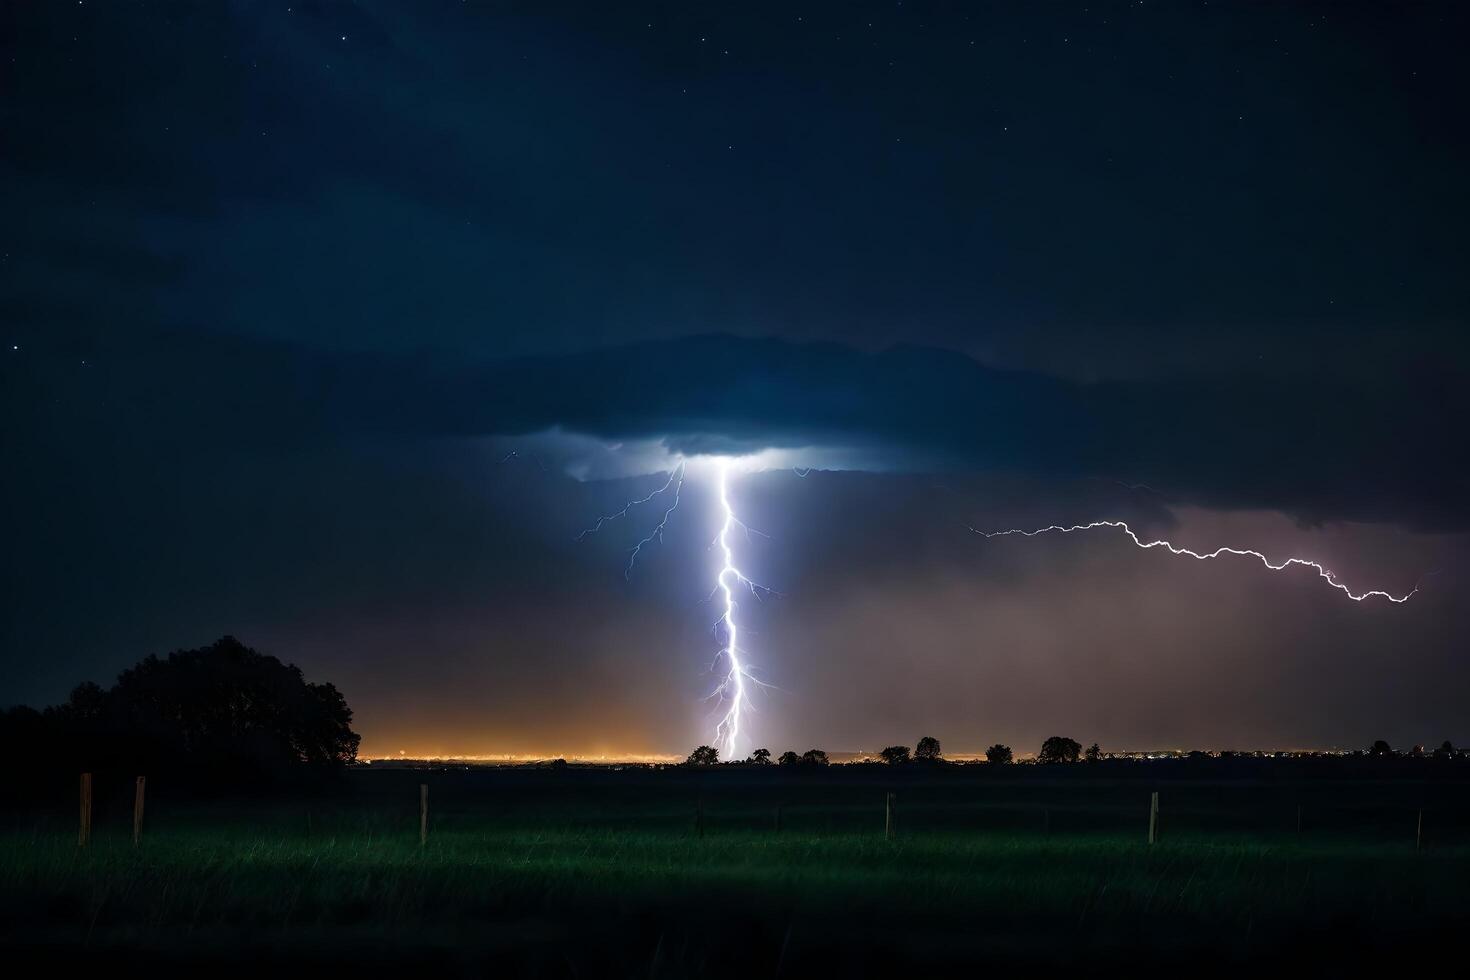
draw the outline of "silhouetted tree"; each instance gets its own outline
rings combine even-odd
[[[802,761],[804,764],[817,766],[827,766],[829,763],[828,755],[823,751],[818,749],[810,749],[802,755]]]
[[[1455,758],[1455,748],[1449,740],[1445,740],[1434,752],[1434,759],[1442,761],[1447,761]]]
[[[771,764],[771,753],[769,749],[759,748],[753,751],[750,757],[749,761],[757,765],[767,765]]]
[[[1373,742],[1369,750],[1369,754],[1376,757],[1385,757],[1392,756],[1394,753],[1387,741],[1381,739]]]
[[[891,765],[903,764],[910,762],[910,749],[906,746],[890,746],[883,749],[879,754],[883,761]]]
[[[800,764],[803,758],[793,751],[788,750],[781,755],[778,760],[778,764],[782,766],[792,766]]]
[[[717,749],[707,745],[703,745],[696,748],[686,759],[685,765],[693,767],[707,767],[717,765],[719,761]]]
[[[1058,736],[1053,736],[1045,740],[1038,756],[1038,762],[1043,764],[1062,763],[1074,763],[1078,761],[1081,751],[1081,744],[1072,739]]]
[[[124,720],[127,728],[172,753],[217,765],[256,767],[263,771],[299,764],[325,769],[354,762],[359,738],[349,727],[352,713],[334,685],[305,683],[299,668],[253,650],[228,635],[207,648],[174,652],[164,659],[151,656],[121,674],[116,685],[108,694],[108,709]]]
[[[1099,744],[1095,742],[1088,747],[1085,753],[1085,759],[1090,762],[1098,762],[1101,758],[1101,753]]]
[[[78,685],[65,703],[38,713],[25,708],[6,712],[0,727],[0,753],[11,756],[28,736],[35,765],[78,767],[100,772],[120,769],[130,773],[171,774],[177,783],[212,783],[269,780],[336,769],[355,761],[360,737],[350,729],[352,712],[333,684],[306,682],[299,668],[253,650],[227,635],[208,647],[149,657],[123,672],[110,690],[90,682]]]
[[[988,762],[994,764],[1010,764],[1013,760],[1013,753],[1010,747],[1000,743],[996,743],[987,749],[985,754]]]
[[[918,760],[931,761],[937,761],[942,757],[941,748],[939,740],[929,736],[924,736],[918,742],[914,751],[914,758]]]

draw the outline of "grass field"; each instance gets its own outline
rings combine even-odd
[[[0,940],[17,956],[117,963],[124,959],[222,972],[349,966],[357,973],[428,969],[449,975],[674,976],[886,975],[900,969],[949,974],[973,965],[1180,964],[1198,975],[1266,960],[1320,966],[1424,959],[1448,942],[1470,906],[1470,850],[1457,822],[1462,786],[1181,782],[1162,789],[1162,843],[1146,844],[1147,788],[1130,780],[911,780],[898,787],[897,837],[884,839],[883,779],[862,774],[800,781],[713,774],[573,773],[558,774],[390,773],[365,775],[346,793],[265,804],[153,803],[142,847],[133,848],[121,802],[100,807],[94,843],[83,851],[61,811],[15,811],[0,838]],[[418,844],[417,782],[431,784],[431,830],[427,847]],[[1427,798],[1436,835],[1416,848],[1418,802]]]

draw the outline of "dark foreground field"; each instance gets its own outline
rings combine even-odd
[[[1147,766],[1086,768],[893,773],[856,767],[818,773],[642,770],[354,772],[342,787],[274,802],[189,802],[152,783],[142,846],[130,840],[131,801],[117,784],[101,785],[93,845],[77,848],[74,809],[17,805],[7,810],[0,845],[0,941],[11,964],[259,975],[263,972],[589,977],[949,975],[982,967],[1184,969],[1197,976],[1265,964],[1308,970],[1378,966],[1399,972],[1455,945],[1470,902],[1470,784],[1435,771],[1390,777],[1275,771],[1226,774]],[[418,844],[418,783],[431,785],[429,844]],[[1146,844],[1149,792],[1160,791],[1162,841]],[[896,792],[896,837],[884,838],[884,793]]]

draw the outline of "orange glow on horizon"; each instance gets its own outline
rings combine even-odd
[[[640,763],[644,764],[681,762],[688,758],[686,754],[556,752],[534,753],[496,753],[492,754],[453,752],[412,752],[401,750],[392,754],[376,754],[360,753],[358,759],[363,762],[404,761],[447,761],[489,763],[525,763],[550,761],[560,759],[572,762]]]

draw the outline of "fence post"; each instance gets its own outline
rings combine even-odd
[[[1046,806],[1043,810],[1043,831],[1044,835],[1050,835],[1050,808]]]
[[[895,797],[895,793],[887,792],[885,798],[885,839],[890,840],[894,839],[895,833],[894,815]]]
[[[1158,839],[1158,829],[1159,795],[1157,791],[1153,791],[1151,797],[1149,814],[1148,837],[1148,843],[1151,845],[1157,843]]]
[[[139,774],[135,780],[135,796],[133,812],[133,843],[136,848],[140,843],[144,814],[146,777]]]
[[[1418,811],[1416,831],[1416,851],[1422,851],[1423,843],[1423,810],[1421,807]]]
[[[425,847],[427,842],[428,820],[428,804],[429,788],[427,784],[420,784],[420,841],[421,847]]]
[[[704,838],[704,810],[702,797],[696,800],[695,827],[697,837]]]
[[[1298,804],[1296,810],[1296,831],[1299,836],[1302,831],[1302,827],[1303,809],[1301,804]]]
[[[78,845],[82,847],[88,846],[90,842],[92,821],[92,800],[93,778],[92,773],[82,773],[80,777],[79,796],[79,830]]]
[[[782,826],[782,804],[777,804],[775,809],[774,818],[774,832],[778,834],[781,832]]]

